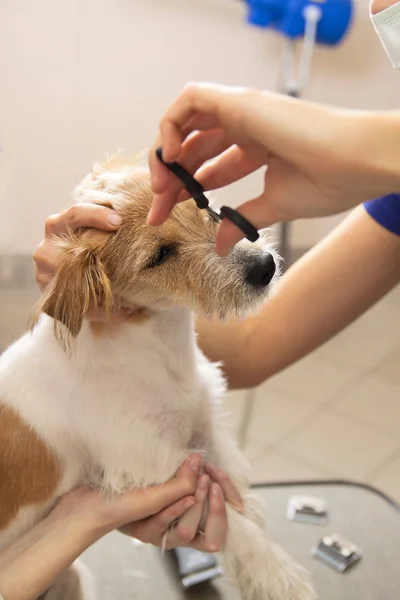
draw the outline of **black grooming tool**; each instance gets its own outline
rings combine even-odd
[[[210,216],[218,223],[224,218],[229,220],[244,233],[246,238],[251,242],[255,242],[259,238],[259,234],[255,227],[244,217],[231,207],[226,206],[222,206],[219,212],[211,208],[208,200],[204,193],[204,188],[186,169],[176,162],[169,163],[164,161],[162,155],[162,148],[156,149],[156,156],[172,173],[182,181],[187,191],[195,201],[199,209],[205,209]]]

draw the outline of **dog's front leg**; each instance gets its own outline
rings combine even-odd
[[[315,598],[307,572],[293,561],[282,549],[267,540],[264,531],[264,511],[259,498],[250,491],[246,479],[246,462],[241,452],[222,424],[219,423],[210,428],[210,438],[203,440],[203,445],[207,450],[207,459],[222,469],[229,475],[243,497],[244,503],[243,513],[228,505],[228,531],[226,545],[224,551],[224,561],[227,574],[236,584],[245,600],[311,600]],[[204,435],[205,429],[197,435]]]

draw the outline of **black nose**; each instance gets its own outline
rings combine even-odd
[[[276,270],[276,266],[272,255],[268,253],[261,258],[258,258],[248,270],[247,272],[246,279],[247,283],[253,286],[258,287],[264,287],[268,285],[271,281],[274,275]]]

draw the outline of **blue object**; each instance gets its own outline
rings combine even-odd
[[[400,194],[393,194],[386,196],[364,203],[364,207],[371,217],[375,220],[382,226],[393,233],[400,236]]]
[[[302,11],[311,4],[317,7],[322,11],[322,16],[317,26],[317,43],[329,45],[338,44],[344,37],[351,23],[353,12],[353,5],[352,0],[245,0],[248,7],[248,23],[263,28],[271,28],[290,38],[295,39],[304,35],[305,27],[305,22]]]

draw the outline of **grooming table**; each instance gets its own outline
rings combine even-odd
[[[400,596],[400,506],[383,494],[371,487],[342,481],[282,483],[255,486],[267,504],[269,537],[281,545],[299,562],[311,572],[319,600],[398,600]],[[184,600],[239,600],[239,596],[223,577],[187,590],[182,589],[176,569],[168,552],[164,555],[156,548],[140,544],[118,533],[112,533],[104,538],[83,554],[82,559],[94,574],[97,581],[98,600]],[[325,534],[337,532],[362,548],[363,554],[361,561],[343,574],[339,574],[311,556],[310,551]],[[326,526],[287,521],[286,512],[289,498],[294,495],[304,495],[322,497],[328,504],[330,523]]]

